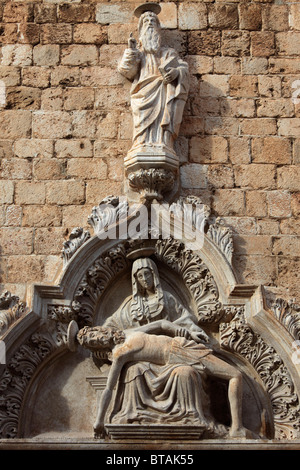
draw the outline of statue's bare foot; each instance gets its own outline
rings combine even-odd
[[[95,423],[94,428],[94,438],[97,439],[104,439],[106,435],[106,432],[103,424],[98,425],[100,424]]]
[[[239,428],[231,428],[230,433],[229,431],[229,436],[233,438],[249,439],[253,439],[254,437],[254,436],[253,432],[246,428],[242,426]]]

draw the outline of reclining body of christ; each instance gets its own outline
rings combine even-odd
[[[209,338],[203,330],[193,333],[167,320],[159,320],[143,326],[123,331],[112,328],[99,326],[91,327],[85,327],[78,332],[77,339],[82,346],[94,352],[111,351],[112,366],[109,373],[106,387],[101,397],[96,420],[94,424],[95,437],[105,437],[104,421],[107,410],[110,403],[114,387],[117,383],[123,368],[128,362],[148,361],[155,364],[164,365],[170,363],[186,364],[201,367],[205,374],[229,381],[228,394],[232,423],[231,421],[230,437],[250,437],[248,430],[242,426],[242,376],[239,371],[214,355],[212,350],[204,345],[202,341],[208,342]],[[203,422],[199,421],[199,426],[207,426],[203,412]]]

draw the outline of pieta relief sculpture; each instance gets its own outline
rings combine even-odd
[[[0,298],[0,341],[6,345],[5,365],[0,362],[0,446],[7,440],[17,440],[16,448],[24,441],[33,445],[42,440],[47,448],[52,437],[57,444],[73,441],[83,446],[88,438],[100,450],[116,440],[125,448],[138,440],[148,448],[155,443],[186,441],[196,449],[200,439],[209,450],[211,440],[242,445],[246,439],[262,443],[293,442],[300,439],[300,365],[293,358],[293,344],[300,339],[300,306],[280,299],[270,303],[263,286],[239,284],[232,264],[233,238],[231,231],[222,220],[214,218],[199,196],[180,196],[179,161],[175,143],[178,135],[189,90],[189,74],[187,62],[173,49],[165,46],[159,19],[160,5],[149,2],[136,8],[134,13],[138,20],[139,39],[129,36],[128,45],[120,59],[118,70],[132,85],[130,93],[133,123],[132,147],[124,158],[124,196],[109,195],[94,208],[87,221],[95,233],[76,227],[62,247],[63,267],[53,284],[33,284],[28,291],[28,305],[9,293]],[[185,211],[190,229],[179,237],[170,235],[146,238],[145,234],[156,233],[158,226],[152,227],[150,217],[145,222],[139,239],[122,231],[134,218],[130,211],[136,200],[149,210],[157,201],[160,208],[168,202],[168,210],[161,215],[161,221],[171,212],[170,225],[177,228],[178,215]],[[101,236],[111,228],[120,229],[113,238]],[[195,243],[190,244],[189,233],[202,233]],[[196,208],[200,206],[204,208],[199,219]]]
[[[242,423],[242,376],[239,371],[214,355],[209,343],[209,337],[197,324],[197,318],[181,305],[174,295],[162,289],[156,264],[149,258],[140,258],[134,261],[132,268],[132,296],[118,311],[105,321],[103,326],[85,327],[78,332],[75,321],[69,326],[69,344],[73,346],[76,342],[101,357],[105,352],[112,362],[105,389],[101,398],[94,427],[95,437],[105,437],[106,414],[110,403],[113,399],[112,415],[111,422],[118,424],[134,424],[167,423],[179,426],[192,425],[198,427],[206,437],[219,437],[229,433],[230,437],[255,437]],[[209,399],[205,392],[205,376],[212,376],[228,381],[228,395],[231,417],[231,430],[215,422],[209,411]],[[117,390],[113,398],[113,391],[116,385]]]

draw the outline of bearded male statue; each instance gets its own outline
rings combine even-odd
[[[148,4],[138,7],[135,11],[136,16],[139,16],[139,32],[140,48],[137,48],[136,40],[130,37],[128,41],[128,47],[124,53],[118,69],[121,74],[133,82],[131,90],[131,104],[133,115],[133,143],[129,154],[139,152],[152,154],[156,151],[175,156],[174,143],[178,135],[184,109],[189,89],[189,76],[187,63],[182,60],[174,49],[161,46],[161,28],[157,14],[160,10],[159,4]]]

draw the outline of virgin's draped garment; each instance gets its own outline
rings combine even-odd
[[[115,396],[114,403],[110,419],[111,423],[167,423],[200,425],[207,419],[212,420],[208,412],[204,418],[202,410],[208,411],[209,407],[202,383],[203,366],[199,362],[199,357],[208,355],[211,351],[203,345],[183,338],[174,338],[168,364],[162,366],[147,362],[131,363],[123,368]],[[169,292],[164,292],[164,307],[158,315],[152,315],[151,321],[166,319],[186,328],[190,331],[199,331],[195,317],[179,303],[175,297]],[[106,320],[105,326],[127,329],[139,326],[139,322],[131,319],[130,310],[131,302],[129,298],[116,313]]]

